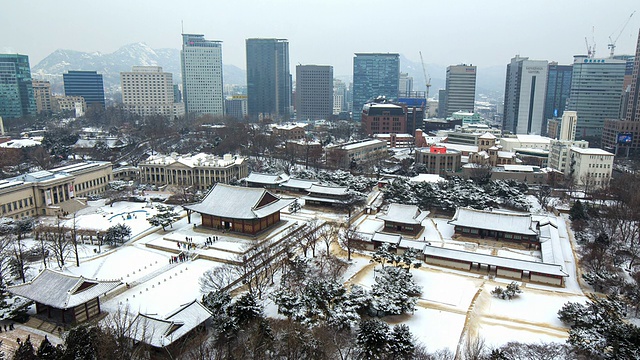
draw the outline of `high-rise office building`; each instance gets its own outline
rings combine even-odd
[[[364,104],[380,96],[395,100],[398,96],[398,92],[400,71],[399,54],[385,53],[356,53],[354,58],[353,79],[353,105],[352,110],[353,116],[353,120],[360,122]]]
[[[543,122],[543,129],[546,129],[546,120],[559,117],[564,113],[567,100],[569,96],[571,87],[572,67],[571,65],[558,65],[557,62],[551,62],[548,66],[547,91],[546,90],[545,106]]]
[[[229,96],[225,99],[225,114],[233,117],[237,119],[243,119],[247,116],[248,112],[247,103],[247,95],[237,94]]]
[[[105,108],[105,97],[102,74],[98,74],[97,71],[68,71],[68,73],[63,74],[64,90],[66,96],[82,96],[85,100],[87,107],[98,106]]]
[[[326,119],[333,114],[333,66],[311,65],[296,65],[296,104],[297,120],[304,120],[309,119],[313,120]]]
[[[567,110],[576,111],[578,116],[576,139],[588,139],[599,138],[602,134],[603,126],[606,119],[620,119],[620,109],[626,63],[624,60],[606,59],[598,59],[580,55],[574,57],[572,80],[570,95],[567,106]]]
[[[624,81],[629,83],[626,99],[626,104],[624,104],[624,118],[620,119],[605,119],[602,137],[602,147],[607,150],[612,151],[617,155],[621,148],[628,156],[632,152],[637,153],[640,149],[640,31],[639,31],[634,63],[631,76],[630,81]]]
[[[174,97],[173,78],[171,73],[163,72],[162,67],[156,66],[133,66],[130,72],[120,72],[123,104],[125,109],[144,117],[152,115],[162,115],[171,118],[184,115],[184,108],[182,103],[174,103]]]
[[[248,114],[252,119],[267,118],[274,118],[284,120],[288,120],[290,116],[292,85],[292,80],[289,65],[289,44],[287,39],[261,38],[246,39],[247,84],[248,106]]]
[[[37,112],[38,113],[49,113],[52,111],[51,96],[51,84],[49,81],[37,80],[33,80],[32,83]]]
[[[636,52],[634,59],[634,64],[633,68],[629,94],[629,98],[627,104],[626,116],[625,120],[630,121],[640,121],[640,32],[639,30]]]
[[[446,89],[439,89],[438,94],[438,100],[437,117],[440,118],[446,118],[446,98],[447,94]]]
[[[24,116],[34,115],[36,112],[36,107],[33,90],[32,81],[28,56],[17,54],[0,54],[0,117],[9,118],[18,118]]]
[[[505,89],[503,131],[515,134],[541,134],[543,129],[544,108],[548,66],[548,61],[532,60],[516,55],[507,66]]]
[[[468,112],[474,112],[476,84],[476,66],[462,64],[460,65],[454,65],[447,67],[446,74],[446,104],[445,117],[449,117],[455,112],[461,111]]]
[[[182,34],[181,68],[182,72],[182,96],[186,114],[190,113],[224,115],[223,78],[222,51],[222,41],[205,40],[204,35],[194,34]]]

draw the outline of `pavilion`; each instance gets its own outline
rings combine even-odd
[[[264,189],[233,186],[217,183],[200,203],[184,206],[189,211],[200,213],[202,217],[202,226],[212,228],[225,230],[254,235],[272,226],[280,221],[280,210],[292,204],[295,199],[282,199]]]
[[[45,269],[32,280],[23,284],[10,286],[6,289],[15,295],[27,298],[35,302],[37,314],[46,314],[47,318],[58,320],[66,324],[77,324],[98,317],[101,312],[99,297],[114,289],[122,284],[121,280],[100,281],[66,274],[48,269]]]
[[[377,218],[384,220],[384,231],[387,232],[409,234],[414,236],[418,234],[423,230],[422,221],[428,216],[429,212],[420,210],[417,206],[392,203],[390,204],[386,213],[377,215]]]

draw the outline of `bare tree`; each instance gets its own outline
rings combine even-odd
[[[333,222],[328,222],[323,226],[318,229],[318,236],[321,241],[325,244],[326,248],[326,255],[329,256],[330,254],[330,247],[336,240],[338,236],[339,232],[339,228],[337,224]]]
[[[236,273],[233,268],[233,265],[225,265],[216,267],[206,271],[200,278],[199,281],[200,289],[201,293],[206,294],[213,292],[226,290],[237,278]]]
[[[357,227],[353,224],[351,224],[347,227],[342,229],[339,236],[339,239],[342,246],[347,249],[348,256],[347,260],[351,262],[351,257],[352,251],[356,249],[360,249],[364,240],[361,234],[357,231]]]
[[[44,235],[46,238],[48,244],[48,248],[51,250],[55,257],[58,265],[60,268],[64,267],[66,258],[70,250],[71,245],[72,245],[70,240],[67,236],[67,229],[61,225],[59,218],[55,227],[49,227],[45,230]]]

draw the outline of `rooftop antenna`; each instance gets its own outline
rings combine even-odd
[[[181,22],[181,32],[182,30],[181,34],[184,34],[184,23],[182,19]]]

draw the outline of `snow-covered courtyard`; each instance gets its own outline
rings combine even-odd
[[[99,245],[94,239],[80,244],[80,266],[75,266],[75,258],[70,254],[63,271],[70,274],[104,280],[119,279],[123,285],[102,299],[102,309],[111,312],[125,308],[134,313],[165,314],[192,300],[202,298],[199,279],[205,272],[226,262],[237,260],[250,245],[260,240],[193,226],[200,223],[199,214],[192,214],[190,223],[182,211],[181,218],[165,230],[151,226],[147,219],[157,211],[151,204],[119,202],[110,207],[100,202],[90,202],[89,206],[76,214],[75,218],[65,220],[65,226],[75,226],[81,230],[102,232],[117,224],[125,224],[131,228],[131,240],[118,247]],[[481,338],[490,346],[498,346],[510,341],[545,342],[551,341],[562,342],[568,337],[567,328],[557,318],[557,312],[567,301],[582,302],[586,300],[575,277],[575,263],[563,217],[557,219],[565,268],[569,275],[564,288],[519,282],[523,293],[511,300],[500,300],[489,293],[497,286],[507,286],[512,280],[484,273],[462,271],[423,264],[420,268],[411,270],[416,283],[423,288],[415,312],[401,316],[384,317],[389,324],[403,323],[409,325],[413,334],[431,351],[446,348],[455,353],[467,340]],[[537,262],[541,261],[541,251],[510,247],[508,243],[494,244],[455,238],[453,227],[446,218],[428,217],[423,222],[424,229],[412,240],[440,247]],[[283,211],[281,223],[263,237],[279,238],[291,228],[308,220],[341,221],[345,214],[306,208],[293,214]],[[342,277],[347,285],[358,284],[369,290],[374,282],[375,270],[379,265],[370,264],[370,253],[358,252]],[[359,232],[371,234],[382,229],[385,224],[373,215],[362,215],[354,220]],[[267,298],[265,311],[268,316],[278,316],[276,306]],[[174,257],[181,252],[189,254],[187,260],[175,262]],[[181,245],[185,242],[192,242],[196,247],[185,252]],[[207,239],[215,235],[217,240],[214,244],[206,244]],[[317,249],[323,249],[325,245],[319,244]]]

